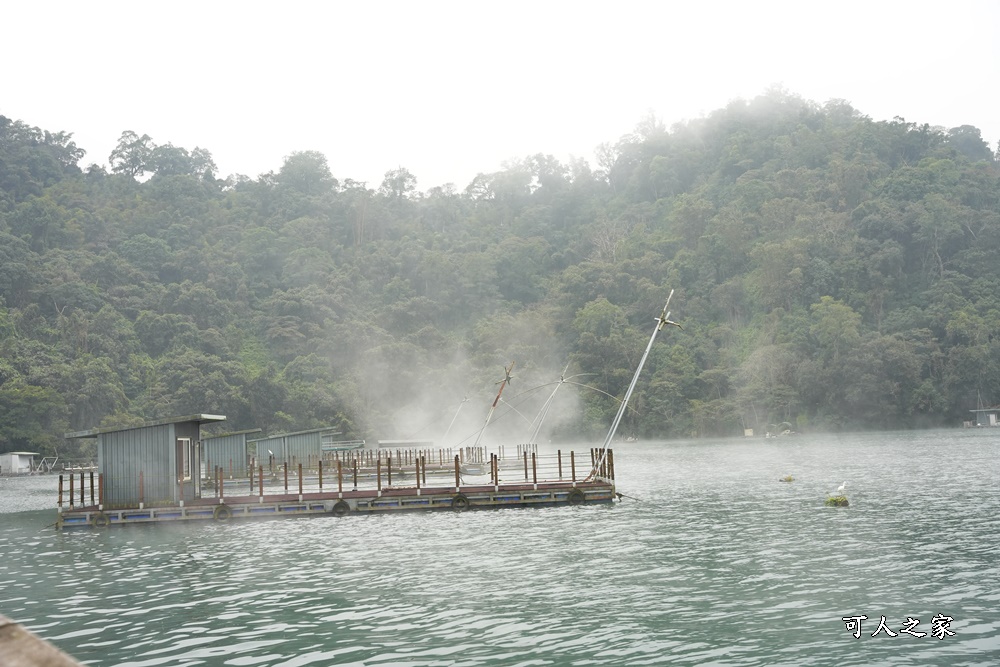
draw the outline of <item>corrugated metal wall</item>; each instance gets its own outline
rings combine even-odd
[[[265,438],[256,440],[248,441],[248,449],[252,449],[254,445],[256,448],[256,457],[258,464],[267,466],[269,462],[269,457],[268,450],[273,452],[275,464],[279,464],[285,460],[284,447],[284,439],[281,435],[275,437]]]
[[[318,431],[311,433],[307,433],[295,434],[286,436],[286,452],[289,465],[294,465],[299,463],[306,465],[312,460],[317,460],[321,452],[321,435]]]
[[[258,464],[267,466],[269,462],[269,450],[273,453],[275,466],[280,465],[287,462],[290,467],[299,463],[306,465],[317,462],[322,452],[322,442],[325,435],[329,439],[332,429],[319,429],[317,430],[279,435],[272,437],[248,441],[248,448],[256,447],[255,451]]]
[[[202,439],[202,448],[203,476],[210,479],[216,466],[221,466],[226,476],[245,477],[249,461],[247,453],[247,442],[245,433],[241,433]]]
[[[175,423],[100,434],[98,438],[98,456],[99,468],[104,476],[104,503],[106,507],[133,506],[140,501],[140,473],[142,473],[142,499],[146,504],[175,501],[176,458],[175,453]]]

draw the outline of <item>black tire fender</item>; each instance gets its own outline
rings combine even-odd
[[[452,497],[452,507],[454,511],[461,512],[468,510],[471,505],[469,498],[463,494],[459,493]]]
[[[223,504],[219,504],[213,511],[213,518],[217,521],[224,522],[229,520],[233,515],[231,508]]]
[[[585,493],[579,488],[574,488],[568,493],[567,498],[567,502],[571,505],[579,505],[584,503],[586,499]]]
[[[338,502],[334,504],[331,511],[334,516],[341,517],[345,516],[349,514],[351,510],[349,503],[343,500],[338,500]]]
[[[92,525],[96,528],[104,528],[110,525],[110,519],[105,513],[101,512],[93,516],[92,521]]]

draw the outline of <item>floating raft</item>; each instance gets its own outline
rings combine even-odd
[[[511,507],[536,507],[611,503],[616,499],[613,452],[601,457],[598,450],[591,450],[591,463],[596,465],[586,477],[578,478],[575,455],[570,451],[567,461],[559,451],[542,470],[553,474],[539,477],[539,457],[526,449],[514,460],[492,455],[484,468],[486,479],[466,483],[463,478],[469,469],[455,456],[453,468],[454,478],[445,485],[434,475],[441,472],[421,465],[425,457],[417,458],[407,470],[377,463],[374,477],[358,474],[358,468],[340,465],[327,474],[328,486],[324,488],[323,466],[312,472],[298,464],[292,478],[298,488],[289,490],[289,465],[280,465],[280,475],[261,466],[241,477],[227,479],[220,467],[203,487],[215,493],[212,497],[190,498],[180,502],[140,502],[112,507],[103,502],[103,481],[90,477],[89,504],[85,476],[81,475],[78,490],[70,479],[68,507],[64,502],[61,477],[57,529],[187,521],[227,521],[262,518],[332,515],[340,517],[381,512],[444,510],[456,512]],[[426,486],[427,474],[432,476],[433,485]]]

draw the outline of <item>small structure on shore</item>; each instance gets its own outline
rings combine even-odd
[[[1000,407],[985,408],[981,408],[970,410],[974,416],[973,420],[963,422],[963,424],[966,428],[981,427],[995,427],[1000,426]]]
[[[36,471],[34,461],[34,457],[40,455],[36,452],[16,451],[0,454],[0,475],[15,475],[30,474]]]

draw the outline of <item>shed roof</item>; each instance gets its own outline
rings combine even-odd
[[[94,438],[101,434],[103,434],[178,423],[189,422],[206,423],[211,422],[226,421],[225,415],[195,414],[193,415],[171,417],[153,421],[146,422],[138,426],[120,427],[102,427],[81,431],[65,433],[63,437],[67,439],[76,438]]]
[[[203,442],[207,440],[247,434],[262,432],[262,428],[258,428],[227,432],[209,436],[201,439]]]
[[[335,427],[324,427],[288,433],[279,433],[267,436],[263,438],[247,441],[250,442],[257,442],[263,440],[267,440],[285,437],[301,435],[321,432],[336,435],[342,434],[340,431],[334,431]]]

